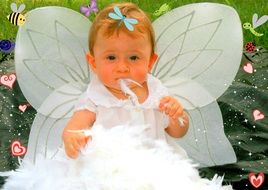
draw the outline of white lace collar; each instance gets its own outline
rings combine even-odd
[[[131,108],[135,107],[129,99],[119,99],[112,94],[99,80],[96,76],[90,83],[87,92],[88,97],[98,106],[111,107],[122,107]],[[140,105],[141,108],[158,108],[159,101],[163,96],[167,96],[168,95],[168,91],[166,87],[164,87],[160,80],[159,80],[150,74],[148,74],[147,77],[147,82],[149,93],[149,94],[146,100],[141,104]]]

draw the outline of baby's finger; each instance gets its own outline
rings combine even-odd
[[[69,157],[73,159],[77,158],[77,157],[79,153],[79,152],[74,146],[70,144],[69,146],[65,147],[65,151],[68,157]]]
[[[175,113],[176,113],[179,108],[179,105],[177,104],[173,104],[170,109],[169,116],[172,117],[173,117]]]
[[[183,115],[183,108],[181,107],[179,107],[173,116],[174,119],[180,117],[184,116]]]
[[[166,96],[162,98],[161,98],[160,102],[163,102],[164,103],[170,100],[172,98],[170,96]]]
[[[165,104],[161,111],[165,113],[166,115],[170,115],[169,114],[171,110],[172,105],[168,103],[169,104]]]
[[[80,139],[80,143],[81,147],[85,147],[86,144],[92,140],[92,137],[90,136],[85,136],[85,137]]]
[[[92,136],[87,136],[85,139],[85,144],[86,144],[92,141]]]
[[[76,139],[77,140],[73,140],[72,144],[71,144],[74,149],[78,151],[82,148],[80,147],[83,147],[82,141],[81,143],[80,141]]]
[[[170,97],[169,96],[165,96],[167,97],[162,98],[159,103],[159,107],[160,109],[164,107],[164,105],[170,101]]]

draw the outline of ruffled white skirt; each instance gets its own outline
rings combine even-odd
[[[132,128],[121,126],[114,127],[108,130],[99,126],[92,129],[93,139],[82,151],[78,159],[73,160],[66,157],[63,150],[54,160],[41,158],[34,164],[24,159],[19,168],[8,177],[4,186],[3,190],[100,190],[175,190],[179,189],[202,190],[221,190],[232,189],[232,186],[221,186],[222,178],[215,175],[212,180],[204,179],[200,178],[197,170],[190,160],[177,153],[164,141],[158,141],[145,137],[141,129],[136,127]]]

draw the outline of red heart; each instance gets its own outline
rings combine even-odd
[[[249,180],[252,185],[256,188],[260,187],[264,181],[264,173],[259,173],[257,179],[255,173],[250,173],[249,176]]]
[[[17,141],[13,141],[11,147],[12,155],[15,156],[23,156],[26,152],[26,147],[23,146],[23,144],[22,146],[20,142],[16,140]]]
[[[1,76],[0,81],[2,84],[12,89],[13,88],[13,84],[14,84],[16,80],[16,76],[15,74],[11,74],[9,75],[5,75]]]

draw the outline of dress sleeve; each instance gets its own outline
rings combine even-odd
[[[163,113],[161,113],[161,119],[163,128],[167,128],[169,124],[169,121],[168,116],[167,116]]]
[[[85,109],[95,113],[97,112],[97,107],[93,102],[87,95],[87,92],[84,92],[80,97],[76,103],[75,108],[74,110],[76,111],[83,110]]]

